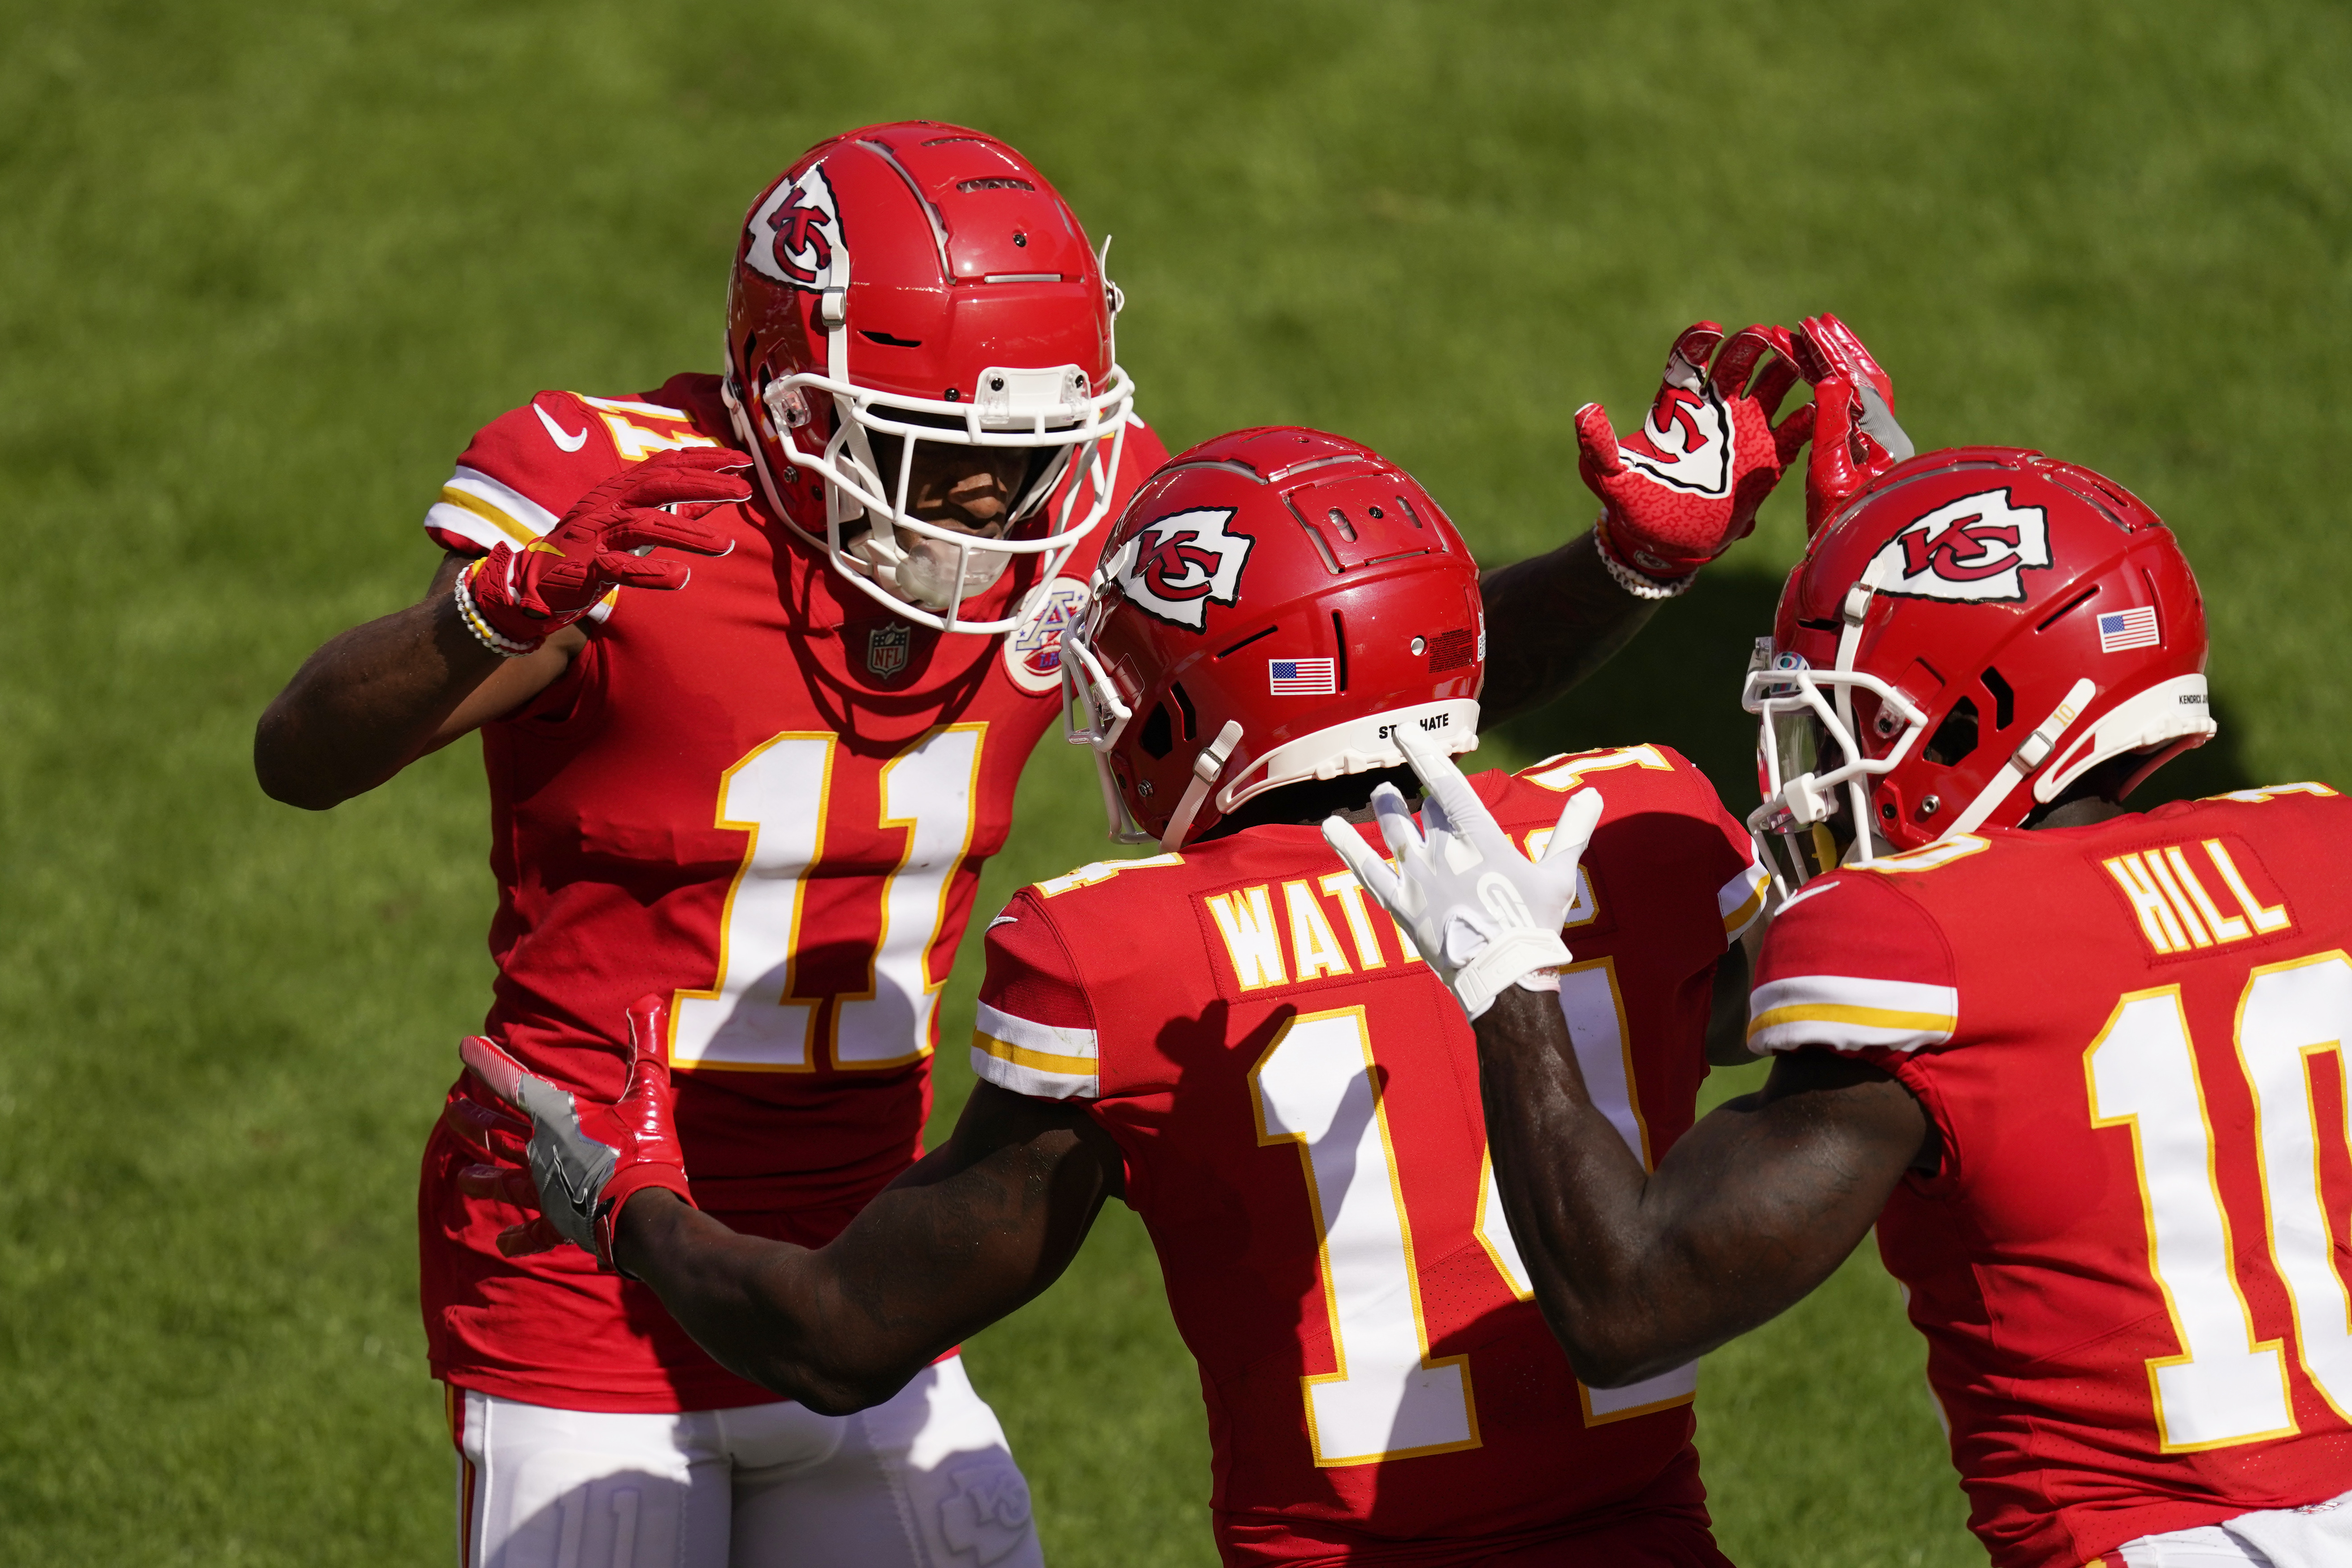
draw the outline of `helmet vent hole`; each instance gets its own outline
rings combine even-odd
[[[1018,177],[998,176],[968,179],[958,182],[957,188],[960,192],[968,193],[983,190],[1008,190],[1033,191],[1036,188],[1032,182]]]
[[[1163,704],[1154,707],[1145,722],[1139,736],[1139,747],[1155,761],[1165,758],[1174,747],[1171,720],[1167,706]]]
[[[1181,714],[1183,737],[1187,742],[1198,738],[1199,727],[1197,712],[1183,686],[1180,683],[1171,685],[1171,693]]]
[[[1355,542],[1359,535],[1341,509],[1334,507],[1327,510],[1327,517],[1345,542]]]
[[[1331,613],[1337,658],[1337,685],[1339,692],[1344,694],[1349,687],[1349,668],[1348,662],[1349,646],[1340,612],[1336,610]]]
[[[1274,634],[1278,626],[1269,626],[1240,640],[1219,652],[1215,657],[1220,659],[1229,657],[1249,645]]]
[[[1979,742],[1979,712],[1972,699],[1963,696],[1955,705],[1937,730],[1922,753],[1926,761],[1947,766],[1957,765],[1975,751]]]
[[[2011,724],[2014,715],[2014,692],[1997,669],[1988,667],[1982,674],[1982,682],[1994,700],[1995,706],[1993,729],[1996,733],[2005,731]]]
[[[2037,633],[2047,631],[2059,621],[2096,595],[2100,591],[2097,585],[2094,585],[2081,594],[2069,600],[2036,626]]]

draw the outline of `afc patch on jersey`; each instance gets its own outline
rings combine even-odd
[[[1879,593],[1958,602],[2018,601],[2027,597],[2021,583],[2021,570],[2052,565],[2044,509],[2012,506],[2007,487],[1961,498],[1917,518],[1896,533],[1872,559],[1862,580],[1875,583]]]
[[[1237,601],[1239,580],[1255,540],[1225,531],[1235,509],[1213,508],[1186,510],[1152,521],[1124,547],[1114,571],[1114,578],[1137,607],[1158,619],[1198,632],[1204,629],[1208,603],[1231,605]]]
[[[1045,695],[1059,689],[1061,679],[1061,642],[1066,630],[1086,611],[1091,595],[1086,584],[1075,578],[1058,576],[1049,581],[1019,626],[1005,640],[1003,657],[1008,674],[1019,689],[1033,695]]]

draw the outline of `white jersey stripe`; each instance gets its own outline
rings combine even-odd
[[[1034,1052],[976,1031],[970,1061],[976,1077],[1019,1094],[1044,1099],[1096,1098],[1099,1081],[1090,1061]],[[1061,1070],[1084,1064],[1085,1070]]]
[[[1751,858],[1750,863],[1718,890],[1718,909],[1725,927],[1727,946],[1739,940],[1763,913],[1769,874],[1761,864]]]
[[[982,1001],[977,1005],[976,1032],[1026,1050],[1067,1058],[1083,1058],[1084,1069],[1090,1071],[1097,1053],[1097,1036],[1094,1030],[1044,1025],[1013,1015]]]
[[[1097,1034],[1092,1030],[1040,1024],[1003,1011],[983,1001],[978,1004],[971,1063],[977,1076],[1014,1092],[1048,1099],[1094,1098],[1098,1090]]]
[[[1751,995],[1747,1046],[1759,1056],[1812,1045],[1850,1051],[1867,1047],[1908,1051],[1948,1041],[1957,1025],[1957,990],[1953,987],[1836,975],[1803,975],[1773,981],[1758,986]]]
[[[471,540],[488,550],[501,542],[521,545],[549,533],[561,520],[553,513],[519,491],[478,470],[459,465],[443,487],[440,498],[425,517],[427,526]]]

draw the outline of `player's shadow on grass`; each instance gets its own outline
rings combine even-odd
[[[1739,708],[1740,689],[1755,638],[1769,634],[1783,578],[1769,574],[1717,567],[1705,574],[1687,596],[1665,605],[1632,644],[1581,687],[1552,704],[1499,725],[1482,764],[1517,766],[1555,752],[1646,742],[1670,745],[1704,770],[1735,816],[1742,816],[1757,804],[1757,721]],[[2215,697],[2220,731],[2213,740],[2167,764],[2129,797],[2128,805],[2143,810],[2171,800],[2210,795],[2265,782],[2251,778],[2242,759],[2226,696]]]

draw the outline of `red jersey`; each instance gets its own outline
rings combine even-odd
[[[1706,1541],[1706,1517],[1692,1437],[1693,1367],[1617,1391],[1581,1388],[1542,1320],[1489,1173],[1474,1036],[1452,997],[1312,826],[1262,826],[1171,855],[1090,866],[1022,891],[991,926],[972,1064],[980,1076],[1020,1094],[1083,1100],[1125,1152],[1126,1197],[1152,1234],[1177,1326],[1198,1362],[1213,1442],[1213,1523],[1227,1563],[1450,1563],[1579,1536],[1643,1516]],[[1664,748],[1639,747],[1554,759],[1516,777],[1486,772],[1472,783],[1515,839],[1547,838],[1568,792],[1597,777],[1608,809],[1585,857],[1560,997],[1591,1092],[1635,1152],[1653,1162],[1692,1121],[1716,963],[1761,907],[1750,841],[1696,770]]]
[[[698,1203],[743,1230],[818,1245],[913,1160],[926,1112],[938,1002],[985,861],[1006,839],[1019,771],[1058,710],[1060,628],[1082,603],[1092,558],[1067,562],[1031,626],[1003,638],[935,633],[897,617],[853,587],[815,551],[749,502],[713,510],[705,520],[735,542],[723,559],[689,558],[693,581],[681,592],[615,594],[587,624],[587,644],[559,679],[519,711],[483,727],[499,902],[488,940],[499,971],[486,1031],[534,1072],[589,1098],[612,1100],[624,1086],[624,1009],[647,991],[669,993],[678,1125]],[[541,1405],[615,1411],[712,1408],[773,1398],[710,1362],[641,1286],[598,1274],[575,1249],[505,1260],[493,1240],[511,1212],[455,1190],[464,1146],[445,1131],[427,1148],[422,1196],[424,1307],[434,1369],[455,1384]],[[592,487],[657,450],[733,442],[715,376],[685,375],[638,399],[542,393],[478,433],[425,525],[444,546],[469,551],[538,536]],[[1140,426],[1127,433],[1121,499],[1165,454]],[[994,616],[1034,584],[1035,565],[1023,561],[970,614]]]
[[[2324,785],[2299,784],[2168,805],[2082,828],[1968,834],[1822,879],[1785,904],[1766,938],[1752,1004],[1750,1045],[1760,1050],[1822,1046],[1853,1053],[1895,1076],[1918,1096],[1944,1139],[1939,1173],[1905,1179],[1877,1226],[1885,1265],[1906,1287],[1979,1536],[1999,1565],[2082,1564],[2137,1536],[2216,1523],[2251,1510],[2305,1506],[2352,1489],[2352,1347],[2345,1268],[2352,1191],[2343,1042],[2352,1035],[2352,805]]]

